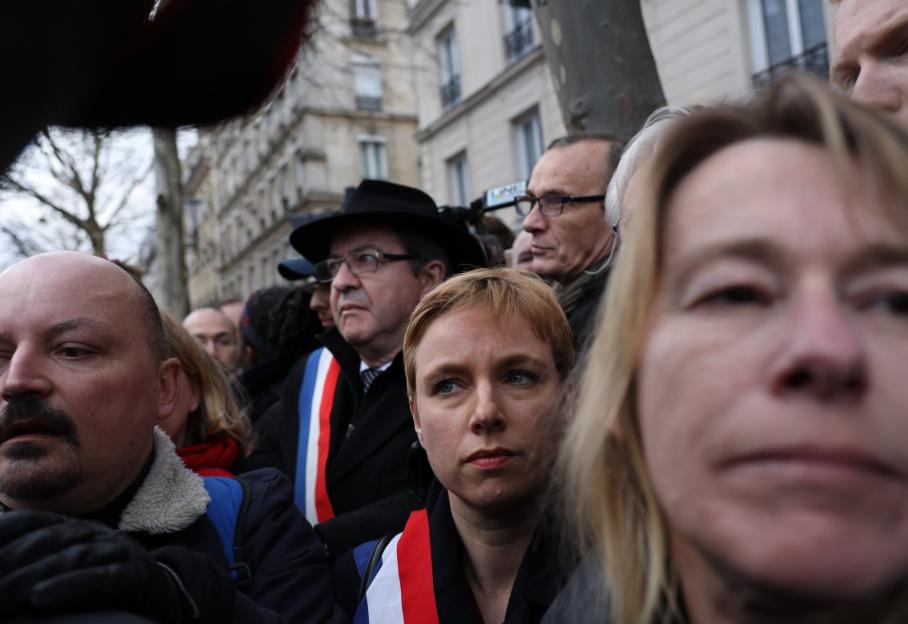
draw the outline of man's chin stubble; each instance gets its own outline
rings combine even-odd
[[[49,461],[49,451],[38,443],[22,442],[4,448],[0,457],[0,492],[7,498],[28,503],[55,498],[71,490],[79,482],[81,473],[76,457],[71,458],[55,468],[42,465]]]

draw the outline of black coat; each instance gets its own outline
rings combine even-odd
[[[237,623],[272,622],[328,622],[345,621],[332,604],[330,579],[326,578],[329,568],[323,546],[309,525],[294,506],[290,482],[276,470],[260,470],[242,476],[248,485],[249,498],[242,524],[245,528],[242,535],[237,534],[236,543],[243,548],[243,560],[251,569],[251,584],[237,592],[233,621]],[[153,535],[135,532],[129,535],[154,552],[164,546],[179,546],[209,555],[218,565],[227,566],[225,547],[208,515],[204,515],[181,532]],[[181,578],[190,583],[213,583],[214,579],[198,578],[204,576],[187,571]],[[179,572],[181,564],[177,557],[165,561]],[[215,586],[208,590],[221,593]],[[172,556],[177,551],[169,550]]]
[[[453,521],[447,490],[435,481],[429,489],[426,505],[428,511],[433,583],[439,624],[483,624],[464,570],[465,551]],[[537,624],[559,591],[558,576],[555,572],[546,532],[541,527],[532,540],[518,570],[507,608],[504,624]],[[335,602],[352,618],[358,605],[360,578],[352,553],[347,553],[335,562],[334,571]]]
[[[374,380],[366,394],[359,374],[360,358],[335,330],[330,330],[319,338],[337,359],[340,369],[331,415],[330,449],[326,469],[326,486],[336,517],[318,525],[316,529],[332,554],[343,553],[364,542],[402,529],[411,510],[422,504],[410,489],[408,475],[408,452],[416,437],[407,401],[406,385],[401,353],[396,356],[388,369]],[[264,415],[257,425],[258,447],[245,463],[246,467],[272,466],[280,468],[293,479],[297,470],[297,449],[299,433],[298,397],[306,364],[305,356],[292,369],[283,388],[281,400]]]

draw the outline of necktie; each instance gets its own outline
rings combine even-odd
[[[363,384],[364,392],[367,392],[369,388],[375,379],[383,372],[380,367],[368,368],[360,372]]]

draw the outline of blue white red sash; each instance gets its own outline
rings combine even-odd
[[[299,432],[295,480],[295,503],[313,525],[335,517],[326,487],[326,467],[330,445],[330,428],[331,414],[339,371],[339,365],[329,350],[323,347],[309,354],[304,372],[298,402]]]
[[[426,510],[418,510],[411,513],[403,532],[394,537],[383,552],[364,597],[353,618],[353,624],[435,624],[439,622],[434,591],[428,517]],[[361,575],[365,567],[363,557],[368,560],[375,542],[371,542],[355,549],[354,553]]]

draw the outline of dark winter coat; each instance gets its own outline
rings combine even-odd
[[[387,370],[377,377],[365,394],[360,375],[360,358],[334,328],[319,338],[339,362],[340,369],[331,415],[331,438],[326,470],[326,487],[336,517],[317,525],[316,529],[333,555],[348,551],[360,543],[402,530],[410,511],[420,506],[421,502],[410,490],[408,478],[408,454],[416,436],[409,409],[401,353],[396,356]],[[284,386],[281,400],[256,424],[258,447],[244,464],[249,467],[271,466],[279,468],[293,479],[297,473],[297,454],[299,431],[298,399],[306,363],[305,356],[292,369]]]
[[[156,430],[154,454],[144,475],[120,497],[123,506],[94,514],[89,518],[107,524],[142,544],[158,562],[163,563],[175,572],[190,596],[198,596],[201,604],[213,608],[232,604],[233,623],[333,622],[344,621],[339,610],[332,606],[329,565],[323,546],[309,524],[294,505],[290,483],[280,472],[272,469],[256,471],[243,476],[249,487],[243,531],[237,535],[234,543],[243,548],[242,561],[249,565],[250,574],[248,586],[239,586],[228,574],[216,575],[199,569],[197,557],[187,551],[205,554],[227,571],[225,546],[207,513],[210,497],[201,477],[186,467],[177,455],[170,439],[161,430]]]

